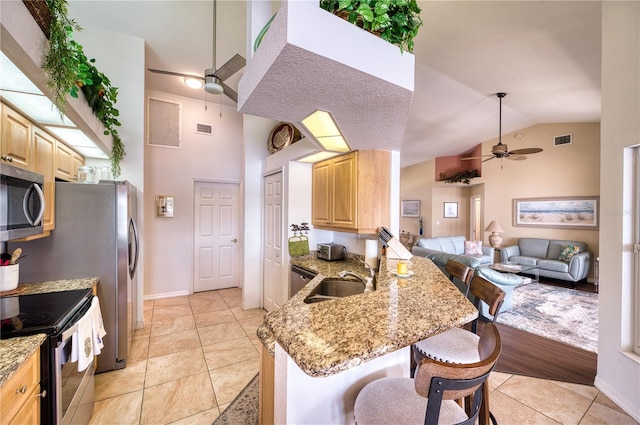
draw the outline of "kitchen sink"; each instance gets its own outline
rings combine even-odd
[[[364,293],[365,288],[365,284],[360,281],[330,278],[328,278],[321,281],[303,301],[307,304],[345,297]]]

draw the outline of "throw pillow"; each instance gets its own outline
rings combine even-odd
[[[580,250],[580,246],[566,245],[567,244],[563,245],[558,259],[565,262],[569,262],[574,255],[578,254]]]
[[[464,244],[464,251],[465,255],[481,255],[483,254],[482,249],[482,241],[465,241]]]

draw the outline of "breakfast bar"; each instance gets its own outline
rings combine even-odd
[[[347,270],[365,277],[370,273],[358,260],[328,263],[310,256],[292,258],[292,263],[319,274],[278,310],[268,313],[258,334],[263,344],[274,356],[274,423],[353,423],[353,404],[360,389],[369,382],[384,376],[409,376],[410,344],[473,320],[477,315],[477,311],[472,304],[429,259],[414,256],[408,263],[411,276],[400,277],[395,274],[397,260],[382,258],[377,276],[376,291],[308,304],[303,301],[317,285],[327,277],[336,277],[340,271]],[[327,264],[331,265],[329,275],[321,274],[327,271]]]

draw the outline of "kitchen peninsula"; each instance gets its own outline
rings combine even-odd
[[[422,257],[413,257],[408,266],[413,276],[401,278],[395,275],[397,260],[382,258],[377,278],[376,291],[307,305],[303,300],[325,277],[336,277],[340,271],[347,270],[363,276],[369,275],[366,269],[357,259],[328,263],[317,259],[312,255],[292,258],[292,263],[319,274],[278,310],[268,313],[258,334],[266,349],[263,353],[263,365],[269,350],[275,357],[273,383],[274,395],[273,410],[275,423],[353,423],[353,404],[358,393],[367,383],[384,376],[409,376],[410,344],[473,320],[477,315],[476,309],[430,260]],[[268,403],[269,397],[261,393],[261,399]],[[265,380],[263,384],[267,392],[269,383]]]

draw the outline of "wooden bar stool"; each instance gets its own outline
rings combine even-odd
[[[412,346],[413,363],[417,364],[426,357],[447,363],[455,363],[464,364],[478,361],[478,346],[480,338],[477,334],[477,324],[480,314],[471,324],[471,332],[461,328],[454,328],[421,341]],[[470,285],[470,291],[474,298],[474,304],[480,311],[480,301],[485,302],[489,307],[489,312],[493,317],[491,323],[496,319],[505,296],[504,291],[485,279],[476,275],[472,279]],[[489,409],[488,388],[485,388],[485,403],[483,403],[481,417],[485,419],[487,424],[490,416]]]
[[[423,424],[428,425],[445,424],[468,425],[474,424],[484,404],[483,395],[488,392],[486,380],[498,359],[501,349],[501,341],[497,328],[491,323],[484,327],[477,346],[479,361],[466,364],[457,364],[441,362],[430,358],[423,358],[418,365],[415,378],[405,378],[387,377],[376,380],[366,385],[357,396],[354,409],[355,420],[358,425],[386,424]],[[454,401],[462,398],[470,398],[467,411]],[[479,423],[483,425],[482,418]]]

